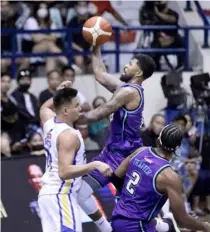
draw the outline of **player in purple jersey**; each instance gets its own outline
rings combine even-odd
[[[144,99],[142,83],[145,79],[149,78],[153,73],[155,69],[155,63],[153,59],[146,55],[136,55],[125,67],[120,79],[115,78],[107,73],[105,66],[101,57],[101,52],[99,47],[94,47],[93,49],[92,62],[93,70],[96,80],[107,89],[113,93],[112,97],[108,102],[101,106],[80,116],[78,123],[84,123],[96,121],[106,118],[111,115],[113,115],[110,127],[110,134],[104,149],[94,160],[102,161],[110,165],[113,170],[114,171],[126,157],[138,148],[142,146],[142,141],[140,135],[140,129],[143,123],[142,115],[144,104]],[[91,195],[95,190],[106,185],[110,182],[109,178],[105,178],[98,172],[91,172],[89,176],[84,177],[83,187],[78,195],[82,196],[79,199],[80,204],[83,209],[95,222],[101,216],[95,211],[94,206],[89,204],[88,202]],[[105,232],[109,232],[106,228]]]
[[[202,222],[193,218],[186,212],[182,195],[182,183],[179,177],[171,167],[169,162],[176,150],[181,144],[184,134],[178,127],[173,124],[165,126],[161,132],[159,138],[159,145],[157,148],[149,147],[141,147],[131,155],[124,160],[116,171],[112,178],[112,179],[120,189],[120,184],[124,178],[124,182],[120,198],[114,210],[112,220],[113,232],[156,232],[155,225],[156,221],[154,219],[159,213],[168,198],[169,200],[172,212],[177,222],[184,227],[195,231],[200,230],[205,232],[210,231],[210,223]]]

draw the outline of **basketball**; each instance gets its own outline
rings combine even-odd
[[[101,45],[107,42],[110,38],[112,34],[112,27],[108,21],[102,17],[98,16],[95,16],[90,18],[84,23],[82,33],[85,40],[92,45]]]

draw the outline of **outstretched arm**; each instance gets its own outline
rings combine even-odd
[[[157,181],[156,181],[158,189],[162,190],[167,193],[169,199],[171,210],[178,224],[183,227],[191,230],[200,231],[209,231],[210,228],[208,224],[195,219],[189,215],[186,211],[182,194],[183,192],[182,193],[183,186],[182,188],[182,183],[179,176],[173,171],[168,169],[169,170],[165,169],[164,174],[157,177]]]
[[[55,116],[53,101],[53,98],[51,98],[43,104],[40,109],[40,116],[41,124],[44,125],[44,123]],[[58,86],[57,90],[64,88],[70,88],[72,85],[73,84],[69,81],[65,81],[63,82]]]
[[[120,79],[115,78],[109,74],[107,73],[106,68],[104,64],[101,56],[101,52],[100,47],[96,46],[94,48],[93,46],[92,62],[93,72],[97,81],[102,85],[108,90],[112,93],[124,83],[119,80]]]
[[[84,123],[98,121],[102,119],[106,118],[110,115],[115,112],[120,108],[124,106],[133,99],[135,93],[134,93],[133,89],[129,88],[130,87],[126,87],[118,90],[116,94],[115,93],[111,99],[111,100],[97,108],[88,112],[84,114],[81,114],[78,120],[78,124],[82,124]]]

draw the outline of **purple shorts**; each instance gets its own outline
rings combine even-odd
[[[108,150],[107,146],[98,156],[93,158],[92,161],[100,161],[106,163],[111,167],[114,172],[120,164],[125,158],[124,156],[116,152],[117,153],[114,153]],[[107,185],[110,182],[109,177],[106,177],[102,175],[99,171],[95,170],[88,174],[90,175],[103,187]]]
[[[155,225],[151,222],[140,221],[126,218],[120,217],[113,217],[112,220],[112,224],[113,232],[148,232],[156,232]]]

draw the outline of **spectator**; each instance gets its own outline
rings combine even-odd
[[[75,71],[72,67],[68,66],[67,66],[63,68],[62,73],[63,80],[67,81],[71,81],[73,85],[75,81]],[[89,111],[90,109],[89,103],[87,101],[83,94],[79,91],[78,92],[77,96],[79,100],[79,103],[83,112],[85,111]]]
[[[194,158],[197,157],[198,152],[194,149],[193,145],[190,140],[190,134],[189,132],[191,128],[190,127],[190,123],[186,117],[185,115],[179,115],[174,119],[173,123],[177,125],[181,129],[185,132],[185,137],[180,147],[179,151],[176,152],[176,156],[174,156],[171,162],[172,166],[177,172],[181,178],[183,183],[183,191],[185,198],[185,202],[186,210],[192,215],[196,215],[196,212],[192,211],[190,204],[188,202],[188,198],[192,190],[198,175],[198,168]]]
[[[43,139],[42,140],[42,135],[37,132],[34,132],[30,134],[28,140],[27,147],[28,145],[30,155],[45,155]]]
[[[95,0],[97,1],[91,1],[92,4],[91,4],[89,8],[91,9],[91,12],[92,14],[101,16],[103,13],[107,12],[112,14],[115,19],[123,25],[126,26],[128,26],[128,24],[118,12],[112,7],[111,2],[107,0],[103,1],[99,1]]]
[[[183,47],[183,41],[179,34],[177,29],[173,30],[158,31],[154,32],[154,40],[151,46],[153,48],[179,48]],[[179,15],[174,11],[173,10],[168,8],[168,4],[167,1],[158,1],[154,3],[155,25],[163,25],[174,26],[178,26]],[[161,70],[161,68],[160,59],[162,54],[164,57],[167,64],[171,70],[177,69],[183,66],[184,56],[185,55],[181,54],[177,55],[177,65],[173,64],[170,60],[169,56],[164,55],[165,54],[156,53],[151,55],[155,61],[157,66],[157,70]]]
[[[38,131],[30,131],[26,136],[26,137],[15,144],[18,148],[18,154],[21,155],[44,155],[45,153],[44,149],[44,145],[43,141],[42,136]],[[17,154],[17,151],[16,153],[13,154]]]
[[[178,115],[173,121],[173,123],[177,126],[183,131],[185,132],[186,131],[187,119],[183,116],[185,115]]]
[[[16,3],[8,1],[1,1],[1,27],[4,29],[17,29],[22,27],[24,22],[25,22],[30,13],[30,11],[26,4],[19,2]],[[10,34],[12,33],[4,34],[5,33],[1,34],[1,52],[7,54],[12,52],[12,43],[11,45],[12,37],[14,35]],[[22,58],[20,59],[16,59],[16,63],[18,64],[20,69],[28,68],[29,64],[29,60],[26,58]],[[9,67],[11,64],[11,60],[9,59],[1,59],[1,71],[3,72],[7,72]],[[15,43],[17,43],[17,39],[15,36]]]
[[[3,145],[2,148],[5,151],[1,152],[8,157],[11,153],[11,149],[10,146],[11,145],[25,136],[25,132],[24,128],[21,124],[19,113],[18,103],[13,96],[9,95],[8,93],[11,87],[11,78],[7,73],[3,73],[2,75],[1,73],[1,140]]]
[[[26,125],[26,131],[30,128],[35,126],[35,127],[39,125],[39,120],[38,103],[36,98],[32,93],[28,92],[30,88],[32,81],[31,75],[29,70],[21,70],[19,73],[17,78],[18,86],[14,92],[11,94],[18,103],[18,105],[20,116],[21,121],[24,122],[25,127]]]
[[[88,133],[91,139],[96,142],[101,150],[102,150],[105,144],[107,136],[108,136],[109,131],[108,129],[109,125],[109,121],[108,119],[104,119],[97,122],[89,124]],[[102,105],[106,103],[106,99],[104,97],[98,96],[93,101],[92,105],[94,109],[95,109]]]
[[[90,16],[90,15],[88,12],[88,2],[86,1],[78,1],[75,6],[75,11],[76,9],[77,14],[76,16],[72,18],[68,25],[69,28],[81,28],[85,22]],[[74,51],[79,52],[89,51],[91,46],[83,37],[81,30],[77,32],[73,32],[72,37],[72,47]],[[90,58],[88,56],[78,55],[74,57],[74,61],[76,65],[80,68],[82,72],[86,73],[87,72],[91,72]]]
[[[206,214],[210,214],[210,184],[209,186],[210,180],[210,158],[209,154],[210,148],[210,137],[208,134],[204,134],[202,145],[201,154],[202,157],[201,168],[200,167],[198,178],[193,190],[192,195],[192,205],[193,209],[199,216],[203,216]],[[200,144],[201,137],[197,137],[196,143],[196,147],[199,148]],[[201,204],[201,199],[204,199],[203,204]],[[202,208],[200,207],[203,206]]]
[[[161,131],[165,125],[166,123],[164,116],[161,114],[155,114],[152,118],[149,126],[146,130],[142,131],[141,134],[144,146],[151,146],[155,147],[157,144],[157,139]]]
[[[54,33],[43,34],[39,33],[36,33],[32,34],[24,34],[23,36],[22,47],[24,52],[35,52],[33,53],[50,52],[59,53],[62,51],[61,50],[58,45],[60,40],[58,40],[58,35]],[[27,30],[52,29],[56,29],[56,25],[51,21],[50,16],[49,9],[48,9],[46,4],[45,3],[41,3],[36,8],[34,12],[34,16],[28,18],[24,26],[24,29]],[[46,60],[46,71],[48,72],[54,70],[56,67],[56,62],[58,62],[63,65],[67,65],[68,61],[66,57],[59,56],[55,58],[49,57]]]
[[[48,73],[47,72],[48,84],[48,88],[40,93],[39,100],[39,104],[40,106],[49,99],[53,96],[58,86],[61,82],[61,77],[60,72],[57,71],[57,70],[53,70]]]

